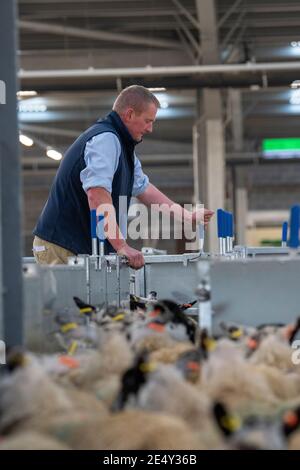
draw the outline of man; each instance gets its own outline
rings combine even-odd
[[[127,258],[130,266],[135,269],[141,268],[145,263],[142,253],[129,246],[119,230],[119,196],[127,197],[127,214],[131,196],[137,197],[140,202],[148,206],[152,204],[163,204],[174,209],[174,203],[149,182],[148,177],[143,173],[140,162],[135,153],[135,147],[147,133],[151,133],[158,109],[160,105],[156,97],[145,87],[134,85],[123,90],[116,99],[111,113],[103,120],[99,120],[82,134],[77,139],[67,151],[55,177],[50,194],[34,230],[33,253],[38,263],[45,264],[56,264],[67,263],[67,257],[76,254],[91,253],[90,210],[98,208],[103,203],[114,209],[114,230],[109,230],[105,245],[105,253],[115,251]],[[175,205],[175,215],[195,220],[197,214],[186,211],[179,205]],[[207,224],[214,212],[206,210],[203,218]]]

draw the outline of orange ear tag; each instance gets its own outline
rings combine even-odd
[[[187,368],[190,370],[198,371],[200,368],[200,364],[194,361],[191,361],[187,363]]]
[[[63,355],[64,356],[60,356],[58,360],[60,364],[62,364],[70,368],[71,369],[78,368],[80,365],[78,360],[74,358],[69,356]]]
[[[253,338],[249,338],[247,342],[247,345],[250,350],[256,350],[258,346],[258,341]]]
[[[147,315],[151,318],[154,318],[158,316],[160,312],[158,309],[156,309],[152,311]]]
[[[148,328],[158,332],[164,332],[165,328],[165,325],[163,325],[156,323],[152,322],[154,323],[149,323],[147,326]]]
[[[298,425],[299,419],[297,415],[293,412],[291,411],[289,411],[284,415],[283,422],[291,428],[293,429],[294,428]]]

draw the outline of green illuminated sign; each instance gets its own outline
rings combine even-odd
[[[270,152],[291,152],[295,151],[295,153],[296,153],[300,152],[300,138],[275,138],[271,139],[263,139],[262,144],[262,150],[267,153]]]

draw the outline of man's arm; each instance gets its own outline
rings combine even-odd
[[[111,194],[106,189],[99,187],[87,189],[88,202],[90,209],[98,209],[99,206],[104,205],[109,208],[110,217],[106,217],[106,225],[105,229],[107,238],[118,254],[123,255],[127,258],[130,266],[135,269],[141,268],[144,264],[144,258],[142,253],[130,247],[126,242],[120,230],[116,220],[115,210],[112,201]]]
[[[181,206],[170,199],[150,182],[145,191],[141,194],[137,196],[139,201],[147,206],[151,206],[153,204],[157,204],[159,205],[164,204],[165,208],[169,208],[174,214],[175,219],[182,221],[185,220],[194,222],[199,221],[199,213],[195,212],[192,213],[188,211]],[[214,213],[214,212],[204,208],[204,223],[207,224],[210,220]]]

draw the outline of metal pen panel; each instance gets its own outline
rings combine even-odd
[[[259,324],[271,322],[287,323],[293,321],[299,315],[300,295],[299,283],[300,277],[300,259],[293,257],[285,258],[264,258],[229,261],[212,261],[210,266],[211,293],[213,317],[213,329],[217,332],[219,322],[235,322],[247,325],[257,326]]]
[[[16,55],[17,45],[16,36],[17,32],[16,23],[16,2],[12,0],[0,0],[0,83],[5,85],[1,89],[5,94],[0,96],[0,126],[1,132],[0,139],[2,168],[0,186],[1,196],[2,218],[0,222],[2,226],[1,260],[2,278],[2,312],[4,320],[3,327],[3,335],[7,345],[13,346],[22,343],[22,285],[21,262],[21,193],[19,148],[16,93],[17,89],[16,78]]]
[[[200,258],[198,253],[190,253],[192,254],[174,255],[163,255],[145,256],[145,267],[136,273],[136,292],[143,296],[147,296],[152,291],[156,291],[159,298],[165,298],[172,299],[181,303],[189,302],[196,299],[197,277],[197,265],[196,261]]]

